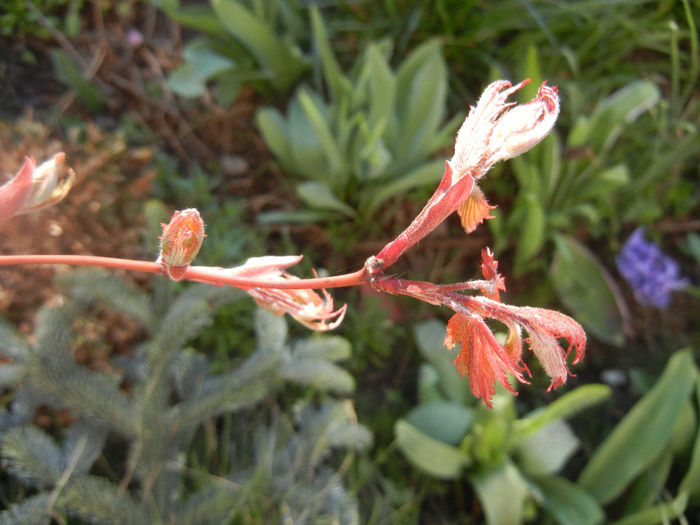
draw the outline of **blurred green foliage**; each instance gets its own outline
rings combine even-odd
[[[444,167],[444,160],[430,160],[433,154],[450,143],[463,115],[445,122],[448,78],[439,40],[431,40],[413,50],[394,71],[389,64],[391,45],[388,40],[370,43],[347,75],[343,73],[331,46],[323,20],[315,8],[311,12],[314,41],[327,96],[306,87],[300,88],[289,104],[286,118],[276,108],[263,108],[256,114],[256,122],[264,140],[286,173],[304,179],[296,187],[296,193],[308,209],[297,212],[281,212],[266,214],[260,220],[301,222],[337,218],[354,219],[362,224],[389,198],[415,188],[434,184],[440,180]]]
[[[527,507],[533,503],[556,522],[583,525],[610,522],[613,515],[621,523],[656,523],[664,516],[671,518],[683,515],[689,500],[700,498],[700,436],[696,398],[700,390],[700,376],[690,351],[679,351],[673,355],[659,380],[622,420],[592,454],[575,484],[558,474],[580,447],[580,441],[565,420],[610,398],[611,390],[607,385],[588,384],[569,391],[547,406],[518,417],[513,396],[502,388],[496,394],[492,411],[478,405],[464,387],[464,381],[451,362],[453,357],[442,345],[446,330],[440,322],[430,321],[416,325],[415,335],[422,356],[427,362],[421,365],[418,382],[418,405],[395,424],[396,445],[414,466],[431,476],[448,481],[466,476],[474,488],[489,524],[516,525],[532,520],[534,510]],[[669,487],[671,468],[675,463],[684,473],[676,489]],[[609,516],[602,506],[616,500],[620,502]]]
[[[45,39],[52,35],[45,24],[50,24],[57,28],[70,37],[76,36],[80,32],[82,24],[79,14],[85,2],[84,0],[37,0],[33,1],[21,0],[4,0],[0,14],[0,35],[5,36],[12,35],[26,37],[33,37]]]
[[[201,32],[202,36],[188,42],[183,52],[184,64],[172,72],[167,80],[169,88],[183,97],[200,97],[206,92],[208,82],[213,84],[217,103],[223,106],[231,106],[244,84],[262,87],[270,87],[282,93],[290,89],[309,66],[298,43],[306,38],[306,27],[296,0],[211,0],[210,7],[199,5],[180,6],[179,0],[158,0],[158,6],[170,17],[183,26]]]

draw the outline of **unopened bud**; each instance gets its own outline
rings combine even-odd
[[[197,209],[191,208],[180,211],[176,211],[168,224],[161,224],[164,233],[160,236],[160,255],[158,260],[162,263],[165,274],[173,280],[182,280],[188,267],[200,250],[204,236],[204,224]]]

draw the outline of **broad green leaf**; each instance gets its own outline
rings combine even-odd
[[[636,476],[655,460],[668,444],[672,430],[697,378],[697,372],[691,351],[680,351],[673,355],[653,389],[638,402],[634,406],[597,450],[579,477],[578,483],[592,494],[596,500],[602,503],[608,503],[620,494]]]
[[[394,153],[400,166],[407,166],[430,153],[431,140],[445,117],[444,111],[447,91],[447,69],[443,58],[439,41],[429,41],[413,52],[404,62],[410,62],[413,55],[422,58],[422,62],[413,69],[408,70],[401,67],[397,76],[397,87],[399,91],[398,114],[400,118],[397,148]],[[406,71],[411,71],[412,76],[406,76]]]
[[[406,416],[405,420],[424,433],[440,441],[457,447],[463,439],[473,419],[474,413],[473,409],[464,406],[451,401],[434,401],[420,404]]]
[[[596,525],[604,522],[604,515],[603,511],[596,501],[582,488],[564,478],[551,476],[543,476],[532,479],[541,493],[540,505],[559,523],[569,525]]]
[[[443,176],[445,164],[445,160],[435,160],[424,163],[413,169],[404,175],[402,175],[391,181],[386,181],[376,188],[376,186],[364,193],[362,198],[363,206],[367,213],[370,214],[377,210],[382,203],[394,196],[419,187],[429,187],[433,185],[437,185]]]
[[[700,424],[696,431],[695,439],[690,463],[686,472],[679,486],[679,492],[687,492],[693,500],[700,499]],[[696,381],[696,385],[695,390],[697,406],[700,406],[700,381]]]
[[[611,525],[650,525],[665,524],[669,523],[683,515],[687,507],[688,497],[687,493],[680,493],[673,501],[657,505],[611,523]]]
[[[609,96],[595,107],[589,119],[581,119],[576,122],[569,137],[569,145],[574,148],[586,146],[592,146],[594,152],[598,154],[609,149],[614,143],[626,125],[636,120],[639,116],[657,103],[661,97],[659,89],[651,81],[642,80],[633,82]]]
[[[386,131],[388,142],[393,142],[391,134],[394,125],[396,104],[395,99],[395,77],[380,49],[375,44],[370,44],[367,53],[367,58],[370,71],[369,90],[368,124],[373,127],[382,122],[390,129]]]
[[[535,193],[529,192],[524,197],[525,217],[516,247],[515,263],[518,268],[531,259],[540,251],[544,243],[545,239],[546,216],[542,204]]]
[[[296,210],[294,211],[273,211],[260,213],[256,217],[256,223],[261,225],[282,224],[307,224],[331,221],[336,220],[340,218],[337,213],[315,210]]]
[[[196,98],[201,96],[205,93],[206,89],[205,83],[201,77],[195,72],[194,67],[190,64],[185,64],[175,69],[167,78],[166,84],[169,89],[178,95],[188,98]]]
[[[323,145],[301,104],[299,97],[294,97],[289,104],[286,132],[293,164],[296,174],[312,179],[322,180],[331,183],[328,164]]]
[[[445,397],[440,385],[440,378],[434,367],[428,363],[421,363],[419,367],[418,380],[417,379],[418,386],[417,390],[418,390],[417,398],[419,403],[428,403],[434,401],[442,401]]]
[[[506,462],[495,467],[470,477],[483,508],[489,525],[520,525],[524,522],[523,507],[529,492],[528,485],[516,467],[511,462]]]
[[[288,44],[277,37],[267,25],[242,4],[233,0],[210,0],[213,8],[226,29],[232,35],[254,55],[261,65],[270,70],[271,74],[271,81],[279,91],[285,91],[291,87],[306,67],[303,61],[297,54],[293,52]]]
[[[96,113],[100,112],[103,105],[103,95],[99,89],[83,75],[79,68],[65,51],[58,49],[51,50],[51,59],[58,79],[67,86],[75,91],[77,97],[86,107],[89,110]]]
[[[517,443],[513,449],[517,464],[527,475],[535,475],[554,474],[562,468],[571,456],[579,447],[580,442],[571,429],[563,420],[558,419],[549,423],[537,432],[528,436]]]
[[[554,259],[550,268],[550,278],[562,302],[586,328],[603,341],[619,346],[624,342],[623,326],[624,322],[617,298],[622,297],[608,272],[588,249],[571,237],[556,235]]]
[[[461,475],[462,469],[470,464],[469,457],[461,450],[431,437],[404,420],[398,420],[394,427],[397,447],[404,453],[414,466],[431,476],[440,479],[456,479]]]
[[[192,67],[195,74],[201,79],[206,80],[219,73],[236,67],[236,63],[230,58],[222,55],[214,50],[205,39],[198,39],[188,44],[183,51],[183,56],[187,63]]]
[[[330,176],[339,177],[344,174],[345,168],[344,158],[329,126],[328,112],[322,100],[317,97],[313,97],[311,93],[304,89],[300,89],[297,94],[299,101],[314,132],[323,146],[324,155],[328,162]]]
[[[207,35],[223,40],[227,40],[230,36],[226,29],[210,7],[206,6],[189,6],[180,8],[172,2],[159,2],[159,7],[165,11],[168,15],[172,19],[182,26],[199,31]]]
[[[461,405],[467,405],[468,400],[473,399],[469,392],[468,381],[460,375],[453,363],[455,356],[455,352],[451,352],[442,345],[446,334],[445,324],[435,320],[418,323],[414,328],[414,336],[420,352],[424,359],[432,365],[439,375],[441,387],[449,399]]]
[[[644,509],[661,500],[664,492],[666,483],[673,461],[673,455],[669,450],[665,450],[650,466],[635,479],[625,494],[625,505],[621,515],[631,515]]]
[[[580,185],[576,192],[576,199],[580,202],[590,200],[594,200],[600,197],[608,196],[624,186],[628,185],[630,182],[629,168],[624,164],[618,164],[597,173]]]
[[[287,125],[286,121],[282,115],[277,109],[269,107],[262,107],[256,112],[255,119],[256,126],[260,132],[265,143],[270,150],[277,158],[283,166],[290,167],[294,165],[294,160],[290,157]]]
[[[310,11],[311,17],[311,23],[316,51],[320,56],[322,66],[322,70],[330,95],[330,99],[336,103],[347,96],[350,96],[352,89],[349,81],[343,74],[338,64],[330,44],[324,23],[317,6],[312,6]]]
[[[352,218],[355,214],[355,210],[338,199],[326,184],[319,182],[304,182],[297,185],[296,190],[298,197],[309,206],[313,208],[324,210],[329,210],[341,213]]]
[[[537,95],[540,85],[543,80],[540,65],[539,55],[536,46],[533,44],[529,44],[527,48],[524,63],[524,67],[523,78],[527,78],[531,80],[521,91],[520,95],[521,100],[528,101],[532,99]]]
[[[546,425],[557,419],[566,419],[575,415],[582,411],[605,401],[611,397],[611,390],[609,386],[601,384],[591,384],[581,386],[565,394],[541,410],[534,412],[515,422],[514,437],[515,442],[539,431]]]

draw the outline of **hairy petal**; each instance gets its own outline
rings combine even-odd
[[[491,331],[480,317],[473,315],[467,315],[455,314],[449,321],[447,327],[447,333],[444,343],[448,349],[460,343],[460,351],[454,363],[462,376],[468,374],[471,391],[477,398],[481,398],[488,407],[492,408],[491,399],[495,392],[495,382],[497,381],[512,392],[516,393],[508,382],[507,375],[512,373],[520,382],[525,382],[518,364],[504,347],[498,343]]]
[[[30,195],[32,189],[33,175],[35,167],[34,159],[26,158],[23,166],[14,178],[0,187],[0,223],[7,220],[21,211]]]

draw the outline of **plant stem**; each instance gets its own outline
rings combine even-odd
[[[186,272],[184,278],[188,280],[205,282],[209,284],[220,285],[229,285],[241,288],[302,289],[311,289],[334,288],[356,286],[363,284],[367,279],[366,273],[364,269],[351,273],[328,277],[291,280],[259,280],[226,275],[229,271],[225,268],[209,267],[189,267]],[[51,265],[62,264],[74,266],[93,266],[134,271],[139,271],[157,274],[162,274],[162,267],[160,263],[154,262],[94,256],[74,255],[9,255],[0,257],[0,266],[25,265]]]

